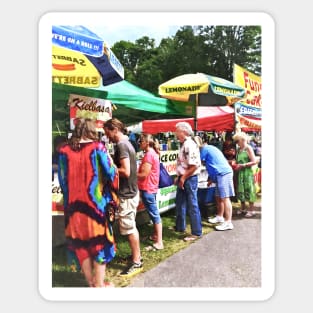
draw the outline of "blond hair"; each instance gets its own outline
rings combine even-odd
[[[160,148],[158,140],[153,138],[154,137],[150,134],[149,134],[144,133],[140,135],[140,140],[148,143],[149,147],[153,148],[157,154],[160,154]]]
[[[250,141],[250,136],[244,132],[240,132],[236,133],[233,137],[233,140],[236,141],[240,140],[244,140],[248,142]]]

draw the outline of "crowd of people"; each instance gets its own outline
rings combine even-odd
[[[54,162],[58,161],[57,171],[64,199],[65,232],[68,249],[76,255],[89,287],[113,287],[105,279],[106,265],[114,258],[116,251],[113,230],[116,215],[120,234],[127,238],[131,252],[129,263],[119,275],[128,277],[143,271],[143,261],[140,249],[140,235],[136,225],[136,212],[141,198],[153,224],[154,231],[149,238],[152,243],[148,248],[152,250],[164,250],[162,234],[162,220],[158,209],[156,196],[159,187],[160,165],[160,152],[158,141],[150,134],[141,134],[136,143],[139,148],[134,148],[134,139],[125,135],[125,126],[120,120],[113,118],[105,122],[103,130],[105,135],[114,146],[114,155],[110,155],[106,147],[97,134],[95,121],[88,119],[78,119],[71,137],[67,142],[58,143],[54,156]],[[232,230],[232,198],[236,194],[241,202],[239,213],[249,217],[254,215],[254,203],[256,198],[251,167],[257,163],[253,147],[248,144],[248,136],[244,133],[237,133],[232,137],[228,136],[223,144],[219,147],[210,143],[207,137],[195,136],[190,125],[185,122],[179,122],[176,126],[175,136],[180,143],[179,153],[177,161],[177,174],[174,182],[177,186],[175,212],[176,220],[174,230],[181,233],[186,233],[186,215],[189,215],[191,234],[184,237],[184,241],[192,241],[202,237],[202,220],[197,196],[198,180],[201,164],[205,164],[208,174],[208,186],[215,182],[216,188],[215,195],[217,207],[217,215],[207,220],[219,231]],[[144,155],[137,167],[136,149],[142,150]],[[234,187],[234,171],[237,177],[237,183]],[[229,163],[229,158],[235,158],[235,163]],[[245,202],[250,203],[247,210]]]

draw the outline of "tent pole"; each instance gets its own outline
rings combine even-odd
[[[198,105],[198,92],[196,95],[196,101],[194,111],[194,132],[196,136],[197,130],[197,121]]]
[[[233,131],[234,133],[238,132],[236,131],[237,125],[237,117],[236,113],[237,115],[236,110],[236,103],[233,104],[234,110],[234,127]]]
[[[237,118],[237,112],[238,102],[237,102],[233,104],[234,108],[234,133],[240,132],[241,131],[240,126],[240,124]]]

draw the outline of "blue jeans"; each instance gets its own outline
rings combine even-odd
[[[176,202],[176,231],[184,232],[186,228],[186,213],[187,211],[190,218],[191,227],[191,231],[192,235],[200,236],[202,235],[202,231],[201,216],[198,204],[197,192],[198,188],[198,176],[197,175],[189,177],[184,184],[184,189],[177,187]]]
[[[156,198],[156,194],[149,193],[145,191],[141,190],[140,189],[141,195],[141,197],[144,205],[147,210],[150,217],[153,222],[153,224],[157,224],[161,223],[161,219],[158,208],[157,207]]]

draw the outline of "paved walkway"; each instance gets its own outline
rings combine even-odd
[[[179,252],[165,260],[152,269],[135,277],[129,287],[261,287],[261,213],[259,210],[257,216],[250,219],[235,217],[233,221],[234,230],[221,232],[216,231],[209,233]]]

